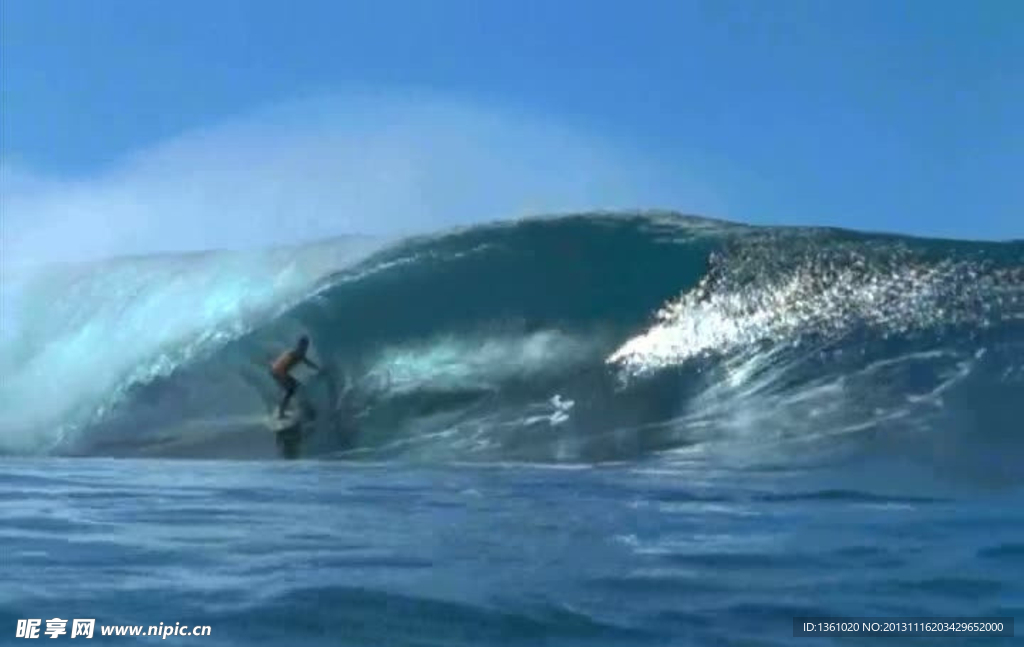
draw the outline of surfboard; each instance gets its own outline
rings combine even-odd
[[[307,403],[301,403],[297,406],[292,408],[285,413],[284,417],[277,417],[276,411],[271,413],[267,419],[267,427],[276,434],[300,429],[303,423],[311,421],[316,418],[316,412]]]
[[[266,421],[268,429],[274,433],[279,433],[299,429],[303,421],[301,416],[293,413],[287,414],[282,418],[278,418],[275,412],[268,417]]]

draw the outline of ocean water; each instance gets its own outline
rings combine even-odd
[[[336,240],[266,251],[120,259],[4,278],[0,367],[9,378],[0,383],[0,631],[15,645],[21,621],[55,619],[67,619],[67,641],[75,618],[94,618],[97,643],[408,645],[668,645],[901,644],[903,637],[794,637],[794,618],[1001,618],[1024,619],[1024,398],[1024,244],[930,240],[822,229],[757,228],[662,213],[621,215],[593,214],[488,225],[401,241]],[[304,398],[319,414],[299,430],[275,437],[265,422],[277,396],[266,363],[305,333],[323,374],[301,374]],[[102,636],[101,626],[161,626],[209,626],[208,636]],[[914,637],[915,644],[1011,644],[1013,636]]]

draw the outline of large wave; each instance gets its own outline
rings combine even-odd
[[[266,371],[269,360],[303,333],[312,337],[314,357],[329,369],[306,380],[304,390],[320,413],[303,451],[310,455],[413,460],[618,461],[659,454],[679,459],[726,447],[736,456],[779,456],[845,449],[959,457],[968,446],[990,470],[1011,469],[1010,457],[1019,448],[1024,376],[1024,244],[929,240],[824,229],[750,227],[665,213],[581,215],[486,225],[390,243],[347,239],[263,252],[146,257],[52,270],[16,285],[6,284],[0,447],[7,453],[269,457],[277,450],[263,419],[279,397]]]

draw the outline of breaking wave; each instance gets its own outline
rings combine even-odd
[[[1013,472],[1024,447],[1019,424],[1024,408],[1024,244],[933,240],[827,229],[751,227],[666,213],[590,214],[485,225],[397,242],[341,239],[277,250],[143,257],[53,269],[4,285],[3,381],[0,385],[0,449],[8,454],[127,455],[261,457],[278,451],[264,420],[278,396],[266,370],[270,360],[303,333],[312,337],[314,358],[328,368],[321,376],[301,377],[307,397],[320,414],[307,431],[305,455],[373,460],[594,462],[626,461],[655,456],[681,460],[707,452],[771,460],[840,451],[881,453],[964,462],[990,473]]]

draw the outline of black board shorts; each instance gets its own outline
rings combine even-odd
[[[290,375],[286,374],[283,376],[279,375],[271,370],[270,372],[275,381],[283,389],[287,391],[292,391],[298,387],[299,383],[295,378]]]

